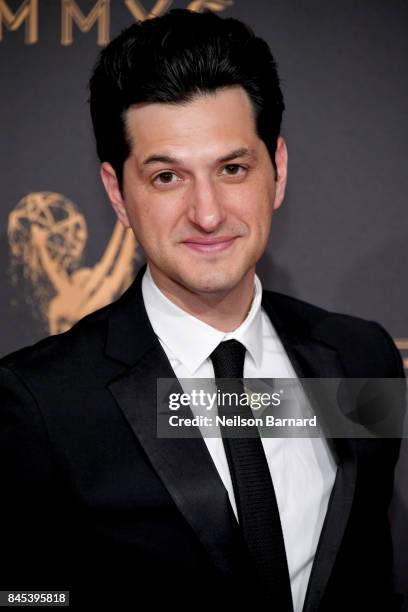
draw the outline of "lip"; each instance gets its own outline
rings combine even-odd
[[[193,250],[200,252],[207,253],[215,253],[223,251],[227,249],[232,245],[236,238],[235,236],[223,236],[215,238],[205,238],[199,237],[189,238],[182,242],[186,245],[186,246]]]

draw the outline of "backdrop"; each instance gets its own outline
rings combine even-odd
[[[264,286],[304,299],[324,307],[378,321],[393,335],[408,368],[408,323],[406,315],[408,292],[406,281],[408,213],[406,209],[408,128],[407,112],[408,4],[405,0],[344,0],[340,2],[280,0],[159,1],[119,0],[0,0],[1,141],[0,146],[1,171],[0,242],[1,322],[0,355],[68,328],[86,313],[116,298],[129,284],[142,260],[133,236],[117,225],[99,178],[87,102],[87,80],[99,49],[135,19],[145,19],[176,7],[201,11],[205,8],[244,20],[268,41],[279,65],[286,104],[283,132],[289,147],[289,182],[286,201],[274,217],[269,247],[258,268]],[[398,466],[391,517],[395,548],[397,585],[408,593],[408,452],[405,440]]]

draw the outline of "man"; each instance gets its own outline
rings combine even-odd
[[[397,610],[400,603],[391,586],[391,541],[386,513],[392,493],[393,471],[399,454],[399,440],[254,439],[232,443],[223,438],[166,439],[156,436],[156,382],[158,378],[260,378],[321,377],[404,378],[401,359],[390,337],[378,324],[325,311],[308,303],[262,289],[254,269],[266,247],[273,213],[283,202],[287,173],[287,148],[280,131],[283,103],[276,67],[266,43],[237,20],[175,9],[164,16],[131,26],[102,51],[91,80],[91,110],[104,186],[120,222],[134,233],[149,263],[120,300],[84,318],[69,331],[5,357],[1,362],[1,458],[4,499],[2,589],[70,589],[72,606],[128,608],[148,596],[148,604],[165,603],[170,607],[206,603],[265,603],[276,611]]]

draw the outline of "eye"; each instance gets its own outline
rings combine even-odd
[[[174,172],[170,171],[163,171],[154,177],[153,182],[158,184],[161,185],[165,185],[173,183],[178,179],[177,175]]]
[[[239,164],[228,164],[223,167],[223,170],[227,172],[225,173],[229,176],[243,176],[247,170],[248,169]]]

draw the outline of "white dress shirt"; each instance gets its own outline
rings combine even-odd
[[[247,348],[244,364],[244,378],[297,378],[294,369],[270,320],[261,306],[262,288],[259,278],[255,275],[254,296],[250,310],[244,321],[234,331],[226,333],[212,327],[186,312],[168,299],[155,285],[148,266],[142,281],[142,293],[148,317],[178,379],[214,378],[213,366],[209,356],[222,340],[237,339]],[[275,490],[281,521],[290,576],[294,612],[301,612],[314,557],[336,474],[336,465],[324,438],[263,438],[262,442]],[[203,437],[210,455],[227,490],[232,507],[237,518],[237,512],[232,483],[221,437]]]

